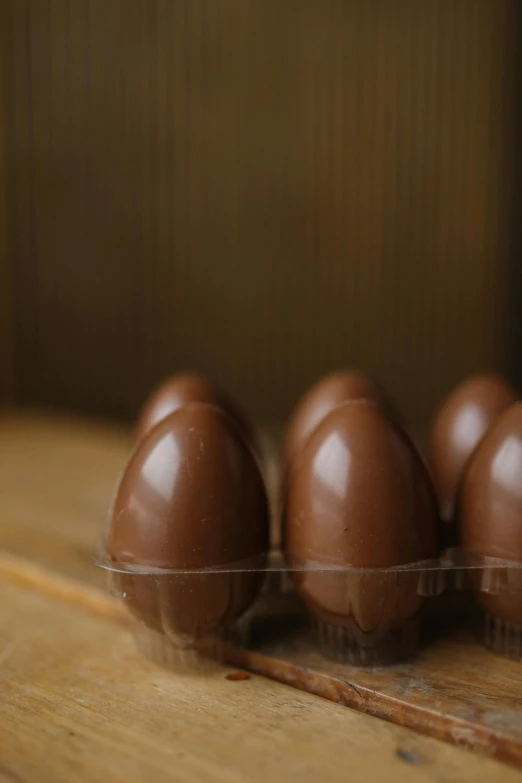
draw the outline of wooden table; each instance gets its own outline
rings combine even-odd
[[[520,781],[521,773],[503,764],[256,675],[238,681],[226,679],[231,669],[223,667],[210,674],[182,676],[157,667],[138,657],[114,602],[103,593],[103,575],[89,563],[89,553],[105,516],[113,484],[129,446],[128,434],[113,427],[58,417],[4,415],[0,421],[0,781],[70,782],[75,781],[233,781],[390,781]]]

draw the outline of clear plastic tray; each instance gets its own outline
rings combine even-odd
[[[458,602],[457,590],[467,590],[481,617],[481,637],[485,645],[497,653],[522,660],[522,564],[478,555],[456,548],[446,550],[440,559],[387,568],[369,569],[342,567],[311,561],[298,562],[279,552],[271,552],[264,558],[200,570],[178,570],[115,562],[109,557],[103,540],[93,556],[94,563],[106,571],[111,593],[120,599],[128,611],[138,648],[150,659],[177,669],[204,669],[224,659],[227,644],[250,646],[252,628],[264,596],[270,592],[273,605],[295,590],[304,598],[295,610],[309,619],[310,631],[319,650],[326,656],[361,666],[383,665],[407,658],[415,652],[423,623],[429,623],[434,611],[443,619]],[[285,634],[285,623],[276,622],[271,633]],[[237,606],[247,606],[238,619]]]

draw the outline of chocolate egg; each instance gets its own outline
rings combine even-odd
[[[516,403],[506,410],[484,437],[470,460],[462,484],[458,504],[458,523],[461,543],[468,550],[483,557],[514,561],[522,565],[522,403]],[[522,569],[495,568],[485,563],[485,568],[468,572],[477,599],[490,616],[508,625],[522,629]]]
[[[504,410],[518,399],[516,391],[501,378],[493,374],[474,375],[457,387],[446,399],[435,414],[430,431],[429,462],[438,496],[443,520],[449,523],[453,518],[456,494],[468,460],[483,436]]]
[[[189,403],[195,402],[206,403],[221,408],[236,421],[247,441],[253,445],[255,439],[251,428],[243,412],[224,391],[201,375],[196,373],[179,373],[168,378],[154,391],[144,404],[137,423],[136,432],[138,439],[150,431],[157,423],[170,414]]]
[[[325,416],[341,403],[352,400],[361,399],[367,399],[375,402],[395,418],[393,406],[383,390],[362,372],[354,370],[333,372],[323,378],[311,388],[297,405],[290,420],[286,433],[284,450],[286,468],[290,467],[294,459],[312,432]]]
[[[318,622],[322,635],[358,663],[374,663],[379,658],[393,658],[407,653],[400,635],[411,619],[416,630],[416,616],[424,600],[421,594],[422,572],[411,570],[383,570],[437,557],[439,552],[439,523],[435,495],[424,465],[402,430],[388,419],[379,406],[367,401],[353,401],[337,407],[324,418],[311,435],[293,464],[288,482],[285,518],[289,565],[299,593]],[[394,650],[391,640],[394,634],[399,648]]]
[[[251,605],[261,586],[263,574],[249,569],[262,568],[268,544],[268,517],[266,492],[257,462],[243,438],[235,421],[220,409],[206,404],[192,403],[175,411],[160,422],[137,444],[120,479],[113,505],[107,548],[109,556],[115,563],[141,573],[119,573],[120,588],[131,611],[151,628],[166,633],[171,639],[189,646],[196,640],[215,633],[235,620]],[[235,565],[244,570],[223,570],[222,566]]]

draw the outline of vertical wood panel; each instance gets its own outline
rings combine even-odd
[[[12,314],[12,291],[11,268],[9,254],[9,244],[7,234],[8,219],[7,186],[6,116],[5,109],[7,99],[6,94],[5,72],[7,40],[6,33],[7,16],[5,4],[0,3],[0,404],[12,402],[14,392],[13,341]]]
[[[366,0],[59,0],[8,0],[10,41],[8,115],[12,184],[18,381],[21,400],[131,416],[150,385],[170,370],[189,365],[211,373],[238,395],[258,418],[280,421],[305,385],[330,368],[356,362],[374,374],[394,393],[414,424],[424,421],[438,397],[464,374],[482,367],[501,369],[511,366],[517,348],[510,325],[510,264],[514,249],[513,212],[515,141],[515,58],[518,17],[516,0]]]

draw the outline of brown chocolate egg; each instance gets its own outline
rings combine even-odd
[[[490,374],[474,375],[457,387],[446,399],[435,414],[430,431],[429,462],[438,496],[443,520],[449,523],[453,518],[457,491],[469,458],[484,435],[505,409],[518,399],[516,391],[500,377]]]
[[[482,557],[513,561],[522,564],[522,403],[516,403],[506,410],[484,437],[472,457],[463,479],[458,504],[458,521],[461,544],[468,550]],[[522,569],[495,568],[491,566],[468,572],[477,600],[490,616],[508,625],[522,629]]]
[[[284,448],[285,456],[285,464],[288,470],[293,461],[315,428],[335,407],[344,402],[359,399],[368,399],[382,406],[385,411],[396,418],[392,403],[381,388],[362,372],[355,370],[347,370],[332,373],[323,378],[310,389],[298,404],[293,413],[287,429]]]
[[[224,391],[201,375],[196,373],[188,372],[176,374],[168,378],[155,390],[144,404],[137,423],[136,432],[138,438],[149,432],[157,423],[170,414],[189,403],[197,402],[210,404],[222,409],[236,421],[247,441],[253,446],[255,439],[251,428],[243,412]]]
[[[131,611],[151,628],[164,632],[178,643],[184,638],[189,645],[195,640],[213,634],[237,618],[251,605],[261,586],[263,575],[259,571],[219,569],[224,566],[241,563],[243,568],[262,568],[268,544],[268,517],[266,492],[258,464],[234,420],[220,409],[206,404],[192,403],[175,411],[160,422],[137,444],[120,479],[115,496],[107,545],[109,557],[116,563],[137,567],[142,573],[118,573],[121,590]]]
[[[404,433],[374,403],[360,400],[340,405],[327,415],[315,429],[293,464],[288,482],[285,518],[288,559],[298,591],[327,638],[332,638],[335,645],[342,644],[349,658],[356,649],[365,653],[355,660],[364,663],[375,662],[371,654],[372,648],[378,649],[378,657],[388,657],[386,649],[391,633],[400,637],[402,625],[416,616],[424,600],[420,587],[422,571],[382,570],[437,557],[439,553],[439,524],[435,494],[424,465]],[[372,571],[342,570],[351,569],[378,569]]]

